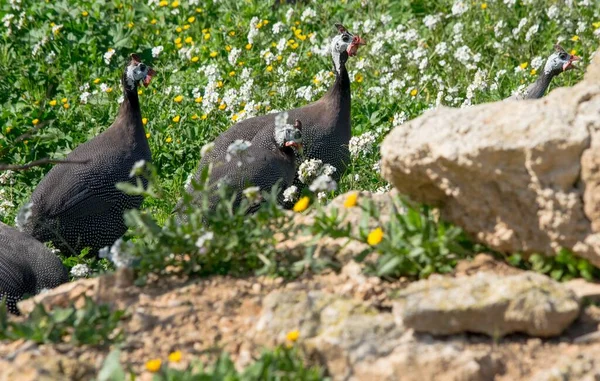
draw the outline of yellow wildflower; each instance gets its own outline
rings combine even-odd
[[[580,40],[579,36],[578,35],[574,35],[570,40],[575,42]]]
[[[181,361],[182,355],[181,351],[176,351],[169,354],[168,358],[170,362],[174,362],[176,363]]]
[[[175,8],[179,6],[179,1],[173,1],[171,4],[172,7]]]
[[[205,35],[204,33],[204,37],[203,35],[204,40],[209,40],[211,36],[210,33],[206,33]]]
[[[95,78],[97,79],[94,79],[93,83],[96,84],[100,83],[101,79],[99,78]]]
[[[203,101],[203,97],[200,96],[200,97],[195,98],[195,103],[201,103]]]
[[[239,118],[238,114],[234,114],[232,117],[232,121],[235,121],[233,122],[237,121],[238,117]]]
[[[35,118],[37,119],[32,120],[32,123],[34,126],[38,124],[39,123],[39,119]]]
[[[142,122],[144,126],[147,125],[148,121],[148,119],[146,118],[142,118]]]
[[[9,134],[12,130],[12,126],[8,126],[7,128],[6,126],[6,132],[4,133]]]
[[[173,100],[174,100],[174,102],[178,103],[182,102],[182,101],[184,97],[181,95],[176,96]]]
[[[595,28],[600,28],[600,21],[592,23],[592,26]]]
[[[358,194],[357,192],[353,192],[349,194],[343,204],[345,208],[349,208],[354,207],[357,205]]]
[[[176,44],[176,48],[179,49],[181,49],[183,45],[182,43],[178,43],[180,44]]]
[[[134,24],[133,22],[129,22],[128,24],[128,28],[131,28],[129,29],[133,28]]]
[[[191,27],[189,26],[191,25],[187,24],[183,26],[183,30],[187,30]]]
[[[51,100],[49,103],[50,106],[55,106],[57,103],[57,101],[55,100]]]
[[[67,103],[64,103],[63,106],[65,109],[69,109],[70,107],[71,106]]]
[[[146,137],[147,139],[150,138],[151,134],[150,133],[146,133]]]
[[[203,11],[203,9],[201,8],[197,8],[195,9],[196,13],[202,13]]]
[[[577,54],[577,50],[574,49],[570,51],[571,56],[572,55],[576,55]]]
[[[412,89],[410,93],[411,96],[414,97],[418,94],[418,90],[415,88],[416,89]]]
[[[152,19],[150,23],[153,25],[157,23],[157,20],[156,19]]]
[[[269,67],[268,65],[266,69],[269,73],[270,72],[274,69],[273,68],[270,64]]]
[[[310,198],[308,196],[304,196],[297,201],[294,206],[293,209],[294,212],[301,212],[305,211],[308,207],[310,202]]]
[[[138,89],[138,93],[137,91],[138,95],[142,95],[143,94],[143,90],[142,89]]]
[[[193,40],[191,36],[189,36],[185,38],[185,42],[189,44],[190,44],[194,41]]]
[[[236,32],[234,31],[230,31],[229,34],[231,36],[235,36]]]
[[[355,81],[359,83],[361,83],[362,82],[364,78],[362,74],[360,73],[356,73],[354,77]]]
[[[207,114],[203,114],[201,117],[201,120],[206,120],[207,118]]]
[[[196,18],[194,16],[190,16],[192,17],[189,17],[187,21],[190,23],[193,23],[194,22]]]
[[[212,51],[210,54],[210,57],[214,58],[215,57],[216,57],[218,53],[216,51]]]
[[[300,335],[300,333],[298,330],[294,330],[287,333],[286,338],[288,341],[295,342],[297,341]]]
[[[234,77],[236,73],[235,72],[235,71],[230,71],[229,74],[229,76],[233,77],[233,75]]]
[[[172,142],[172,138],[170,137],[169,137],[165,139],[166,143],[171,143]]]
[[[384,233],[382,229],[383,228],[378,227],[370,232],[368,235],[367,239],[367,243],[372,246],[374,246],[378,244],[382,241]]]
[[[197,114],[195,114],[190,117],[192,118],[190,119],[195,120],[199,118]]]
[[[181,116],[177,115],[176,116],[172,118],[172,121],[176,123],[178,123],[180,121],[180,117]]]
[[[250,43],[249,43],[245,45],[245,47],[248,51],[249,50],[252,48],[252,44]]]
[[[532,69],[530,72],[531,75],[535,75],[537,72],[537,70],[536,69]]]
[[[219,88],[223,87],[223,82],[219,80],[217,83],[217,87]]]
[[[522,63],[519,65],[522,70],[523,68],[523,70],[527,68],[528,67],[528,63],[527,62],[523,62],[525,63]]]
[[[226,108],[226,104],[225,103],[221,103],[218,108],[220,109],[218,110],[224,110]]]
[[[106,90],[106,93],[108,93],[112,92],[113,88],[112,90],[112,87],[108,87]]]
[[[227,45],[225,48],[226,51],[230,52],[232,48],[231,47],[230,45]]]
[[[487,7],[487,3],[482,3],[481,5],[481,9],[483,10],[487,9],[488,5]]]
[[[68,99],[66,98],[62,98],[61,101],[63,103],[67,103],[68,101]]]
[[[162,363],[160,359],[153,359],[148,361],[147,361],[145,365],[147,370],[151,372],[155,373],[159,371],[161,367],[161,363]]]
[[[84,11],[80,14],[84,17],[86,17],[90,14],[86,11]]]
[[[191,61],[195,63],[196,62],[199,60],[199,57],[195,56],[191,58]]]
[[[177,27],[176,30],[177,33],[181,33],[183,29],[181,27]]]
[[[179,37],[175,39],[174,42],[176,44],[180,44],[182,41],[181,37]]]

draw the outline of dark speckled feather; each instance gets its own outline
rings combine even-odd
[[[19,314],[16,303],[26,295],[33,295],[38,293],[43,289],[50,289],[68,281],[68,274],[59,258],[55,255],[44,245],[27,234],[21,232],[7,225],[0,223],[0,301],[6,296],[8,310],[15,314]]]
[[[127,231],[123,216],[124,210],[139,208],[143,200],[141,196],[128,196],[114,186],[119,182],[136,182],[129,175],[132,167],[139,160],[151,161],[151,154],[142,121],[137,89],[137,80],[131,88],[126,85],[125,73],[123,83],[125,97],[116,120],[107,130],[89,141],[79,146],[67,156],[67,160],[89,160],[87,164],[56,165],[41,181],[31,196],[32,208],[32,215],[23,230],[42,242],[51,241],[64,253],[77,254],[85,247],[91,247],[90,254],[95,255],[100,248],[110,245]]]

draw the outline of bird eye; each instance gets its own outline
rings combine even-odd
[[[568,57],[567,53],[562,52],[562,53],[559,54],[559,58],[563,60],[566,60]]]
[[[140,70],[145,71],[146,69],[146,65],[142,63],[139,65]]]
[[[350,37],[347,35],[343,35],[342,40],[347,43],[348,42],[350,41]]]

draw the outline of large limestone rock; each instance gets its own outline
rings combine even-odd
[[[434,277],[413,283],[399,293],[399,302],[394,305],[394,313],[404,325],[417,331],[440,335],[446,335],[467,332],[483,333],[493,337],[500,337],[510,333],[520,332],[534,336],[547,337],[561,334],[579,315],[579,300],[573,291],[543,275],[531,272],[526,272],[521,274],[501,277],[491,273],[479,273],[475,276],[455,278],[443,277]]]
[[[381,312],[362,302],[318,291],[275,291],[264,298],[262,312],[254,330],[254,336],[272,343],[284,340],[286,332],[295,329],[300,330],[300,343],[312,355],[322,360],[334,380],[390,380],[419,381],[429,379],[456,381],[460,380],[479,381],[489,380],[502,370],[502,363],[487,350],[469,348],[461,341],[436,342],[430,336],[416,336],[396,322],[392,314],[388,312]]]
[[[564,247],[600,266],[600,98],[600,54],[596,54],[596,59],[590,66],[586,80],[574,87],[557,89],[541,100],[513,102],[504,101],[460,109],[441,107],[395,129],[387,136],[382,146],[382,174],[401,192],[416,201],[439,206],[442,217],[459,225],[474,237],[496,250],[505,252],[544,253],[551,255]]]

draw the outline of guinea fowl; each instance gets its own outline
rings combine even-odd
[[[116,120],[107,130],[89,141],[79,146],[67,156],[67,160],[87,162],[84,164],[56,165],[41,181],[31,196],[31,216],[23,226],[23,230],[42,242],[52,241],[57,248],[64,252],[79,254],[81,250],[87,247],[91,248],[90,255],[97,254],[99,249],[112,244],[127,231],[123,216],[124,210],[139,208],[143,200],[141,196],[132,196],[125,194],[115,187],[118,182],[135,182],[130,173],[133,165],[143,160],[147,162],[151,161],[151,153],[142,122],[137,86],[141,80],[146,87],[155,73],[153,69],[141,62],[139,57],[133,54],[121,78],[124,95]]]
[[[296,155],[302,152],[302,123],[297,119],[293,126],[287,123],[287,114],[283,113],[278,116],[274,127],[268,126],[263,128],[250,142],[244,141],[234,142],[231,146],[225,162],[215,163],[211,171],[208,183],[212,193],[209,198],[209,210],[215,210],[220,198],[216,188],[226,185],[228,194],[236,194],[234,208],[239,207],[244,191],[250,187],[257,187],[262,191],[270,192],[275,185],[280,185],[280,197],[283,190],[292,184],[296,171]],[[252,204],[247,212],[251,213],[258,209],[259,203]],[[177,208],[181,208],[181,203]]]
[[[32,295],[39,293],[43,289],[50,289],[68,281],[68,275],[60,259],[55,255],[44,245],[27,234],[21,232],[10,226],[0,223],[0,301],[6,297],[8,311],[18,315],[17,302],[27,294]]]
[[[523,94],[515,94],[507,99],[511,100],[538,99],[543,97],[553,78],[563,72],[574,68],[573,62],[580,60],[580,57],[567,53],[559,44],[554,45],[555,52],[550,55],[545,64],[544,69],[539,75],[537,80],[527,88]]]
[[[350,110],[351,106],[350,79],[345,65],[348,57],[356,54],[358,47],[364,43],[360,36],[351,34],[340,24],[335,24],[339,34],[334,37],[331,42],[331,53],[336,79],[333,85],[326,94],[316,102],[303,107],[286,111],[290,118],[302,120],[303,127],[303,144],[305,148],[304,154],[307,159],[318,159],[335,167],[336,171],[333,176],[334,180],[338,181],[350,160],[348,145],[351,137],[351,129]],[[277,116],[282,113],[273,113],[247,119],[234,125],[217,137],[215,141],[213,150],[202,158],[199,169],[194,178],[198,179],[203,167],[210,163],[224,162],[227,152],[227,148],[236,140],[252,140],[260,130],[273,129]]]

